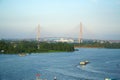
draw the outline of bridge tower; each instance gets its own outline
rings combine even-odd
[[[80,21],[80,30],[78,42],[80,43],[84,42],[82,40],[82,33],[83,35],[82,28],[82,23]]]
[[[38,24],[37,31],[36,40],[39,41],[40,41],[40,24]]]
[[[37,31],[36,39],[38,43],[37,48],[38,46],[38,50],[40,47],[40,43],[39,45],[40,37],[40,24],[38,24]]]

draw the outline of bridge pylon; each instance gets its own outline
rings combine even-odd
[[[83,42],[82,37],[83,32],[82,29],[82,23],[80,21],[80,28],[79,32],[80,30],[79,34],[78,43],[82,43]]]

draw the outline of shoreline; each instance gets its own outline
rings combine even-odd
[[[42,54],[55,53],[68,52],[73,52],[78,50],[73,50],[75,51],[54,51],[42,52],[37,52],[25,53],[23,54],[29,54],[27,55],[34,54]],[[87,48],[85,49],[89,48],[93,49],[92,48],[105,49],[120,49],[120,48],[110,48],[98,47],[74,47],[75,49],[80,48]],[[21,53],[0,53],[0,55],[4,54],[9,55],[19,55]]]

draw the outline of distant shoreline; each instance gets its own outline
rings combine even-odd
[[[95,47],[83,46],[74,46],[74,48],[106,48],[104,47]]]
[[[84,43],[76,44],[75,43],[74,48],[101,48],[114,49],[120,49],[120,43],[110,43],[108,42],[104,43],[100,43],[94,42],[96,43]]]
[[[78,47],[75,46],[74,48],[99,48],[110,49],[120,49],[120,48],[112,48],[100,47],[90,47],[78,46],[80,47],[76,46]]]

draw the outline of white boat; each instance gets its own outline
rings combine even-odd
[[[106,78],[103,80],[112,80],[110,78]]]
[[[28,54],[23,53],[19,53],[19,56],[26,56]]]
[[[81,60],[80,65],[85,65],[89,63],[89,61],[85,60],[87,61],[82,61]]]

